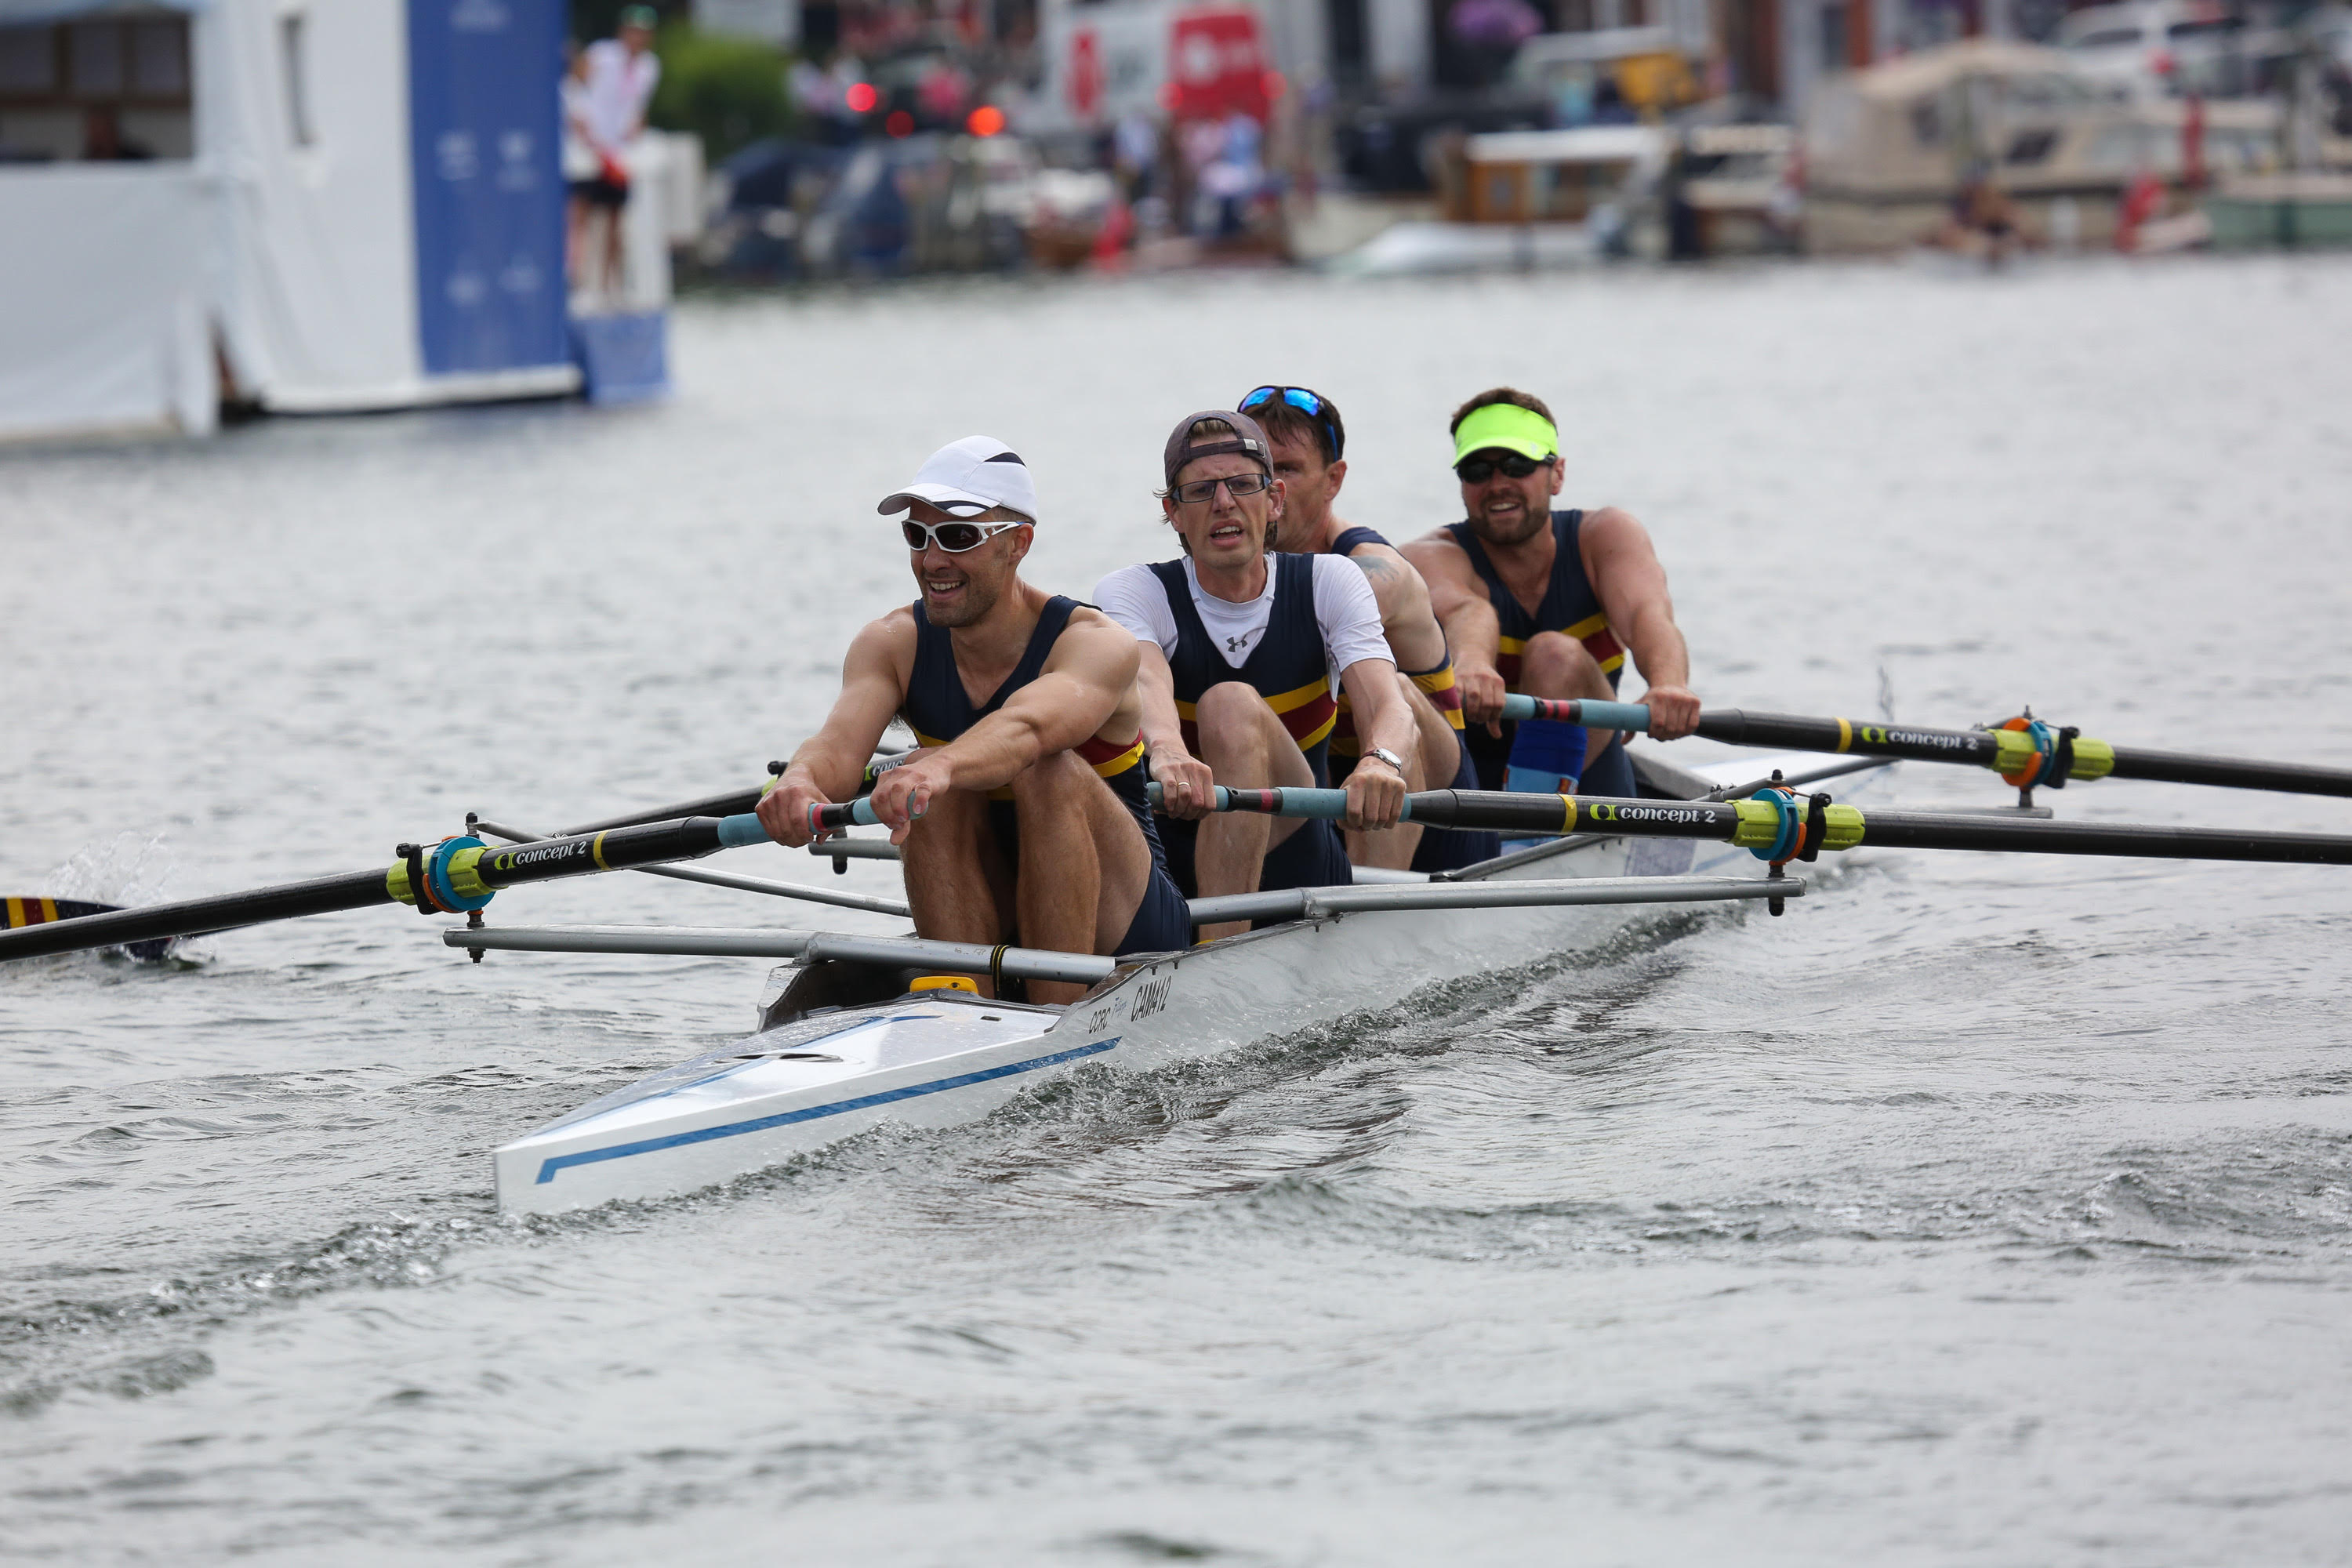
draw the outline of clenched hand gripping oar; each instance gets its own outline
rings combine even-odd
[[[1408,795],[1403,819],[1443,826],[1497,830],[1520,837],[1590,833],[1713,839],[1729,842],[1775,864],[1861,846],[2148,858],[2352,865],[2352,836],[2221,828],[1969,817],[1833,805],[1826,795],[1803,796],[1785,788],[1768,788],[1750,800],[1670,801],[1497,792],[1432,791]],[[1339,820],[1346,814],[1346,795],[1336,789],[1231,789],[1216,786],[1214,809]],[[1150,787],[1156,806],[1160,785]]]
[[[1735,745],[1781,750],[1856,753],[1987,767],[2021,789],[2062,787],[2068,782],[2110,777],[2352,797],[2352,770],[2225,758],[2112,745],[2025,717],[1990,730],[1954,730],[1727,710],[1704,713],[1695,732],[1700,737]],[[1504,699],[1504,719],[1543,719],[1601,729],[1648,732],[1650,710],[1642,704],[1514,696]]]
[[[0,961],[192,935],[282,920],[391,903],[417,904],[423,888],[424,912],[462,913],[480,909],[499,889],[583,874],[698,858],[726,848],[770,841],[755,816],[747,813],[719,818],[703,816],[578,835],[495,849],[468,836],[429,846],[403,846],[403,858],[383,868],[236,893],[90,915],[0,932]]]

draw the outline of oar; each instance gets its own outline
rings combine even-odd
[[[2111,777],[2352,797],[2352,770],[2116,746],[2024,718],[1990,730],[1957,730],[1726,710],[1704,712],[1695,733],[1723,743],[1768,749],[1858,753],[1989,768],[2020,788],[2063,787],[2065,783]],[[1544,719],[1602,729],[1648,733],[1650,718],[1646,705],[1580,700],[1549,700],[1514,694],[1504,699],[1503,717],[1509,720]]]
[[[1442,826],[1496,830],[1520,837],[1591,833],[1712,839],[1732,843],[1776,862],[1861,846],[2198,859],[2352,865],[2352,836],[1979,817],[1861,808],[1780,791],[1745,800],[1680,802],[1498,792],[1433,791],[1408,795],[1404,819]],[[1346,793],[1328,789],[1216,789],[1213,809],[1338,820],[1346,815]],[[1155,806],[1160,786],[1150,786]]]
[[[428,846],[401,846],[402,858],[387,868],[208,898],[88,915],[0,932],[0,961],[179,937],[386,903],[416,904],[421,882],[428,912],[459,913],[481,908],[503,888],[578,875],[698,858],[725,848],[770,841],[756,816],[748,813],[722,817],[699,816],[564,837],[508,848],[492,848],[467,836]]]
[[[79,900],[59,900],[40,895],[0,899],[0,930],[11,930],[116,911],[122,906]],[[171,944],[168,939],[121,943],[132,957],[151,961],[163,958]]]
[[[629,868],[640,874],[905,918],[912,912],[906,903],[886,898],[844,892],[723,872],[663,865]],[[532,833],[514,826],[502,824],[467,813],[467,828],[516,844],[543,841],[549,836]]]
[[[452,927],[442,931],[445,944],[478,952],[484,950],[695,956],[829,958],[973,973],[992,976],[1088,984],[1106,978],[1122,961],[1116,958],[1049,950],[961,943],[916,938],[879,938],[794,930],[617,926],[614,927]]]
[[[564,837],[704,815],[723,817],[752,812],[787,766],[787,763],[772,760],[766,764],[771,782],[756,787],[728,792],[660,808],[625,814],[562,830]],[[869,790],[881,774],[900,764],[911,752],[875,753],[866,767],[862,786]]]

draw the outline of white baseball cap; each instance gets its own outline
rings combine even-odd
[[[1033,479],[1024,460],[1001,441],[983,436],[971,436],[942,447],[925,460],[911,484],[885,497],[877,506],[877,513],[886,515],[908,510],[911,500],[921,500],[957,516],[970,517],[1000,506],[1034,522],[1038,512]]]

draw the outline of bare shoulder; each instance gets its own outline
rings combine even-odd
[[[1130,679],[1139,658],[1137,637],[1107,614],[1090,605],[1080,605],[1072,609],[1064,631],[1048,656],[1047,668],[1062,668],[1107,667],[1126,669]]]
[[[1394,546],[1382,542],[1365,542],[1359,545],[1347,555],[1360,569],[1377,580],[1382,577],[1410,573],[1413,570],[1402,552]]]
[[[1612,545],[1639,541],[1646,542],[1649,537],[1643,526],[1630,511],[1617,506],[1605,506],[1587,511],[1581,525],[1580,537]]]
[[[903,646],[911,652],[917,641],[917,630],[911,605],[899,605],[866,625],[856,636],[853,646],[861,645],[878,649]]]
[[[1398,552],[1402,560],[1426,577],[1433,575],[1456,576],[1469,573],[1469,559],[1453,535],[1442,526],[1408,542]]]
[[[848,667],[877,661],[888,665],[903,676],[911,669],[918,645],[917,630],[911,608],[902,605],[868,623],[857,632],[851,642],[845,663]]]

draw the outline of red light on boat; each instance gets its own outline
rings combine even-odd
[[[994,136],[1005,130],[1006,119],[1002,110],[992,105],[982,105],[971,110],[967,120],[967,130],[974,136],[983,138]]]
[[[861,81],[851,84],[845,90],[845,100],[848,109],[856,114],[869,112],[875,108],[878,100],[877,89],[869,83]]]
[[[890,136],[902,138],[911,134],[915,127],[913,117],[908,110],[900,110],[890,113],[885,121],[885,130]]]

